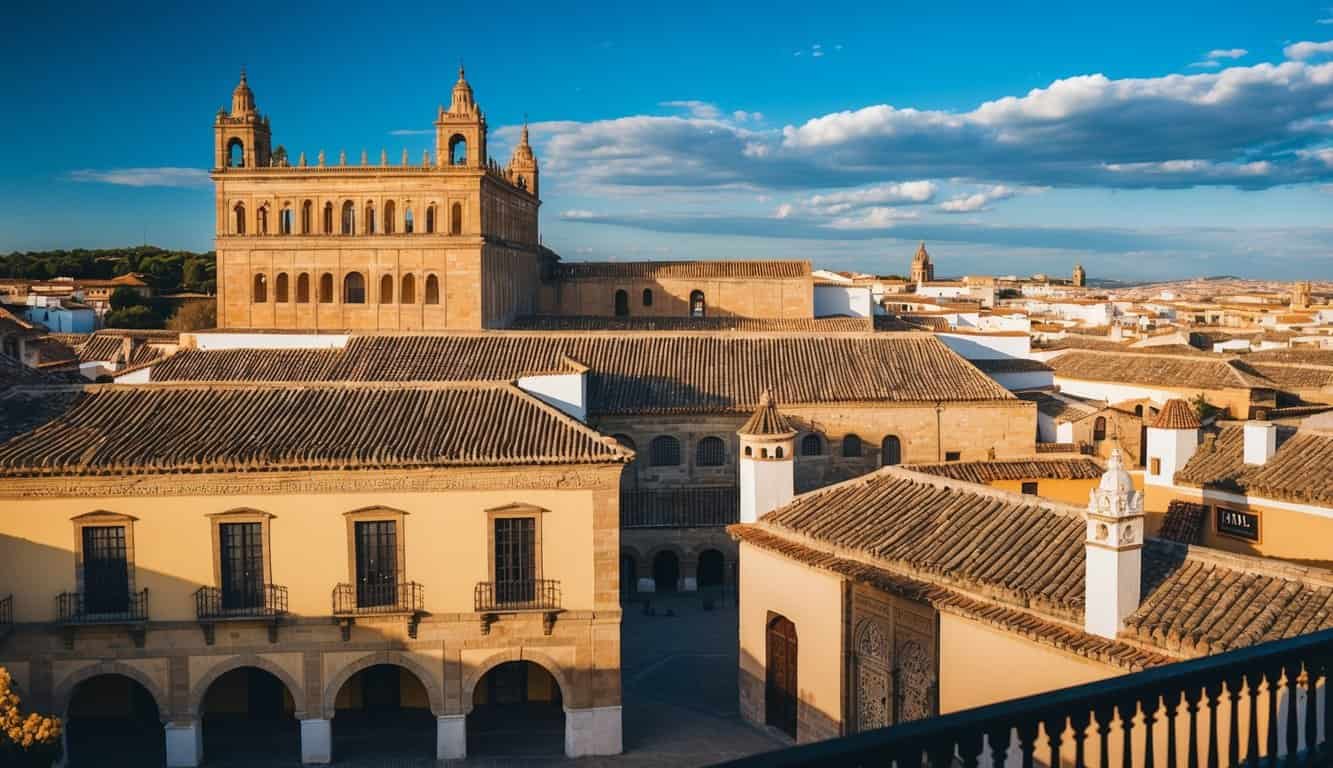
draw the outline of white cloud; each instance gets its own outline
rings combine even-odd
[[[691,117],[708,120],[714,120],[721,117],[721,112],[716,105],[698,100],[673,100],[660,102],[659,106],[682,109],[686,111]]]
[[[827,224],[828,228],[839,229],[879,229],[890,228],[904,221],[909,221],[917,218],[917,213],[888,207],[871,207],[852,215],[836,218]]]
[[[790,204],[783,204],[778,206],[774,214],[774,218],[779,219],[784,219],[789,218],[793,211],[793,206]]]
[[[81,169],[70,172],[69,177],[73,181],[111,184],[120,186],[141,187],[173,187],[178,188],[207,186],[210,182],[208,171],[202,169],[175,167],[156,167],[154,168],[130,168],[105,170]]]
[[[433,135],[435,131],[432,129],[395,129],[388,132],[390,136],[408,136],[429,135]]]
[[[1333,41],[1318,42],[1303,41],[1286,46],[1283,50],[1284,55],[1290,60],[1304,60],[1324,54],[1333,54]]]
[[[929,181],[911,181],[907,182],[883,184],[874,186],[815,195],[805,201],[806,205],[814,209],[832,213],[838,213],[855,208],[877,205],[905,205],[927,203],[933,199],[937,191],[936,185]]]
[[[1247,49],[1237,48],[1231,49],[1215,49],[1210,51],[1206,54],[1206,58],[1211,59],[1237,59],[1243,57],[1248,54]]]
[[[560,215],[561,219],[573,220],[590,219],[598,218],[599,215],[595,212],[583,209],[570,209],[563,211]]]
[[[816,50],[812,52],[812,56],[815,57],[822,57],[824,56],[824,52],[820,50]]]
[[[987,205],[992,202],[1013,197],[1017,191],[1010,187],[1003,185],[995,185],[986,190],[967,195],[961,195],[950,199],[940,204],[939,210],[948,213],[968,213],[988,210]]]
[[[1220,62],[1213,60],[1194,61],[1188,65],[1190,68],[1216,69],[1222,66]]]
[[[1322,18],[1317,20],[1316,23],[1322,25],[1333,25],[1333,16],[1328,18]]]

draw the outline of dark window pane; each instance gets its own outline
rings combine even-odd
[[[355,538],[357,581],[357,603],[359,607],[370,607],[396,604],[398,586],[396,527],[396,521],[368,521],[355,523]]]
[[[129,587],[127,553],[124,526],[89,526],[82,528],[85,610],[90,613],[122,613],[129,610]]]
[[[495,565],[496,599],[500,604],[533,600],[535,596],[536,565],[535,560],[535,518],[496,518],[495,523]]]
[[[224,523],[219,526],[219,542],[220,548],[222,605],[224,609],[254,608],[263,606],[263,552],[261,523]]]

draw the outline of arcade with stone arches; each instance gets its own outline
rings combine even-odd
[[[724,529],[688,529],[659,532],[640,530],[623,532],[620,559],[620,585],[622,600],[629,600],[657,594],[693,593],[720,594],[733,591],[736,584],[737,556],[736,545],[727,536]]]

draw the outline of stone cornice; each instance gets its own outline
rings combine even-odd
[[[241,493],[262,495],[379,492],[421,492],[495,490],[614,490],[619,488],[620,463],[604,467],[578,465],[508,468],[464,468],[444,470],[351,470],[308,472],[195,473],[122,476],[66,476],[31,478],[6,478],[0,488],[0,498],[83,498],[149,496],[203,496]]]

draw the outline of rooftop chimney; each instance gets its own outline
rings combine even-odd
[[[1117,446],[1113,451],[1098,487],[1091,491],[1086,520],[1085,606],[1085,632],[1114,640],[1123,627],[1124,619],[1138,609],[1141,597],[1142,548],[1144,519],[1142,494],[1134,489],[1131,477],[1123,465],[1120,450]]]
[[[1264,465],[1276,453],[1276,427],[1271,422],[1257,421],[1249,421],[1244,426],[1243,453],[1245,465]]]
[[[758,408],[738,432],[741,452],[739,460],[740,523],[753,523],[765,514],[790,502],[794,495],[794,439],[797,433],[788,420],[779,410],[770,392],[766,390],[761,394]]]

